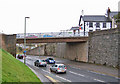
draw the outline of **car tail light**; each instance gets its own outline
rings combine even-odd
[[[60,70],[59,67],[58,70]]]
[[[41,62],[40,63],[41,65]]]
[[[65,69],[67,69],[66,66]]]

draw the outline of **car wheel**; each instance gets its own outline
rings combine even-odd
[[[46,67],[46,65],[43,66]]]
[[[51,70],[50,68],[50,72],[54,72]]]
[[[58,74],[58,71],[56,69],[56,74]]]
[[[36,66],[36,63],[34,63],[34,66]]]
[[[66,70],[64,73],[66,74]]]

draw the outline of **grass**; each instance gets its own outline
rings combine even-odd
[[[14,58],[13,56],[4,50],[0,49],[2,50],[2,82],[41,82],[37,76],[23,63]]]

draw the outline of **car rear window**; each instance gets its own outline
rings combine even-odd
[[[53,58],[49,58],[49,60],[53,60]]]
[[[64,65],[60,65],[59,68],[65,68],[65,66]]]
[[[45,62],[45,60],[41,60],[41,62]]]

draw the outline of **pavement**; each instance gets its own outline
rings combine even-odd
[[[81,62],[72,61],[65,59],[68,61],[65,63],[64,64],[75,67],[85,70],[90,70],[88,71],[94,72],[100,74],[98,73],[105,75],[113,76],[118,78],[118,74],[120,74],[119,71],[119,69],[115,68],[102,65],[93,64],[89,63],[85,63]],[[63,58],[59,58],[59,59],[64,60]],[[55,58],[55,57],[54,56],[54,58]],[[56,57],[56,59],[57,59],[57,58]]]
[[[61,60],[63,61],[58,61],[58,62],[71,66],[76,68],[76,67],[81,69],[84,70],[88,70],[94,73],[99,73],[97,74],[101,73],[100,74],[112,76],[118,78],[118,74],[120,74],[119,69],[116,68],[103,65],[99,65],[90,63],[78,62],[70,60],[63,58],[56,57],[50,56],[42,56],[44,57],[39,57],[43,59],[47,57],[52,57],[56,60]]]

